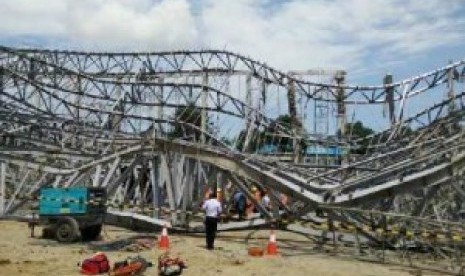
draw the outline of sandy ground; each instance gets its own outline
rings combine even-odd
[[[226,232],[220,233],[214,245],[218,248],[212,252],[204,249],[204,237],[200,235],[194,236],[176,235],[170,234],[171,255],[180,257],[186,261],[189,267],[182,275],[288,275],[363,276],[416,275],[411,271],[398,267],[351,260],[344,257],[338,257],[317,253],[312,250],[313,245],[311,241],[302,236],[286,232],[277,232],[278,246],[283,255],[277,257],[251,257],[247,255],[247,247],[253,245],[265,246],[269,231],[259,230],[254,231]],[[94,253],[86,243],[66,244],[60,244],[54,241],[37,238],[30,238],[30,231],[26,223],[6,221],[0,221],[0,275],[79,275],[77,263],[90,256]],[[111,263],[139,254],[156,264],[157,256],[162,253],[158,248],[137,253],[122,251],[111,251],[106,253]],[[106,226],[103,240],[107,241],[136,235],[137,233],[116,227]],[[157,267],[147,269],[145,275],[157,275]],[[36,236],[41,234],[40,228],[36,230]]]

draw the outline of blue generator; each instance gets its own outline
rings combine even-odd
[[[106,191],[102,188],[78,187],[71,187],[69,188],[44,188],[40,190],[39,207],[39,215],[40,223],[44,225],[44,237],[53,237],[62,242],[73,242],[79,240],[94,240],[99,237],[103,224],[106,211]]]

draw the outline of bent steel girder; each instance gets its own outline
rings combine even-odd
[[[289,170],[295,170],[299,171],[298,168],[296,168],[292,166],[286,165],[284,167],[284,163],[283,165],[276,164],[273,166],[277,166],[282,169],[286,168]],[[265,160],[264,159],[259,157],[259,156],[254,157],[257,158],[261,159],[261,161],[265,162]],[[430,129],[424,129],[423,132],[430,132]],[[318,176],[314,178],[318,178],[325,177],[322,175],[318,175]],[[380,164],[379,166],[378,162],[372,162],[372,164],[378,164],[377,166],[380,167]],[[81,135],[85,134],[84,133],[83,130],[80,130]],[[383,157],[383,160],[390,160],[385,158],[385,154]],[[396,147],[400,146],[398,144],[394,144],[395,148]],[[59,133],[55,133],[54,135],[59,135]],[[392,152],[389,154],[393,154],[396,152]],[[444,102],[445,106],[447,103],[448,102]],[[383,151],[384,150],[380,150],[381,154]],[[91,132],[95,131],[96,130],[91,130]],[[304,170],[300,170],[301,173]],[[408,153],[403,153],[404,155]],[[175,123],[177,122],[173,122],[171,123]],[[55,132],[57,132],[56,129]],[[392,159],[394,158],[389,158]],[[373,160],[372,158],[371,160]],[[348,169],[350,169],[349,167]],[[375,169],[377,169],[376,167]],[[304,173],[303,175],[305,175]],[[379,151],[379,148],[378,149]],[[313,175],[314,177],[314,174]]]
[[[428,112],[423,114],[427,114],[429,119],[431,119],[430,113],[431,113],[433,109],[439,109],[440,111],[445,109],[443,107],[448,104],[448,101],[444,102],[443,101],[442,105],[437,105],[432,108],[427,110]],[[438,116],[440,112],[439,111],[436,115],[436,117]],[[378,137],[383,137],[383,135],[378,135]],[[408,123],[409,121],[413,121],[411,120],[407,120],[406,122]],[[418,121],[417,117],[413,118],[416,119]],[[379,147],[378,145],[378,149],[379,151]],[[175,122],[170,122],[173,123]],[[461,106],[463,106],[462,104]],[[167,121],[169,121],[168,119]]]
[[[382,160],[386,160],[385,156],[380,156],[384,159]],[[321,178],[323,176],[320,175],[319,177]],[[289,168],[289,166],[286,167]],[[372,162],[375,163],[377,162]],[[318,177],[317,176],[317,178],[318,178]]]
[[[360,197],[361,201],[351,203],[350,206],[357,206],[361,208],[409,215],[417,217],[421,216],[440,221],[462,221],[464,217],[459,212],[463,212],[460,205],[455,197],[457,189],[461,191],[463,184],[463,160],[464,138],[462,133],[432,144],[430,148],[418,155],[407,156],[404,160],[385,167],[380,172],[351,180],[352,182],[340,187],[337,193],[339,195],[345,194],[350,198],[356,200],[353,193],[366,193],[367,197]],[[377,195],[376,189],[384,189],[390,182],[392,189],[386,189]],[[410,184],[403,186],[395,186],[406,181]]]
[[[28,150],[42,150],[45,154],[54,152],[56,157],[62,149],[61,155],[72,153],[92,156],[101,152],[97,149],[104,149],[112,145],[113,149],[118,149],[129,143],[136,143],[142,137],[121,133],[113,133],[108,130],[102,130],[91,125],[76,125],[72,121],[51,117],[43,117],[35,115],[9,115],[5,117],[1,116],[4,113],[0,112],[0,120],[4,119],[4,124],[9,127],[5,129],[8,137],[20,147],[20,151],[10,148],[10,150],[19,154],[27,149],[23,148],[28,144],[35,145],[39,148],[28,147]],[[283,175],[293,171],[298,175],[305,175],[309,176],[309,172],[305,169],[282,164],[268,164],[269,169],[281,169]],[[260,162],[266,162],[266,160],[257,155],[251,155],[243,154],[246,158],[260,160]],[[151,137],[152,132],[148,132],[144,137]],[[68,141],[65,137],[72,137],[72,141]],[[182,124],[182,122],[172,122],[172,124]],[[221,143],[214,143],[220,146]]]
[[[465,164],[465,136],[461,124],[465,110],[463,102],[464,93],[451,96],[446,101],[434,104],[411,118],[399,120],[390,128],[370,137],[367,154],[355,157],[335,169],[310,168],[260,155],[240,152],[225,145],[212,133],[193,124],[169,116],[176,108],[194,105],[206,112],[222,114],[228,118],[237,118],[245,125],[267,132],[272,121],[262,109],[205,80],[204,75],[228,76],[235,73],[251,75],[263,85],[261,93],[271,93],[268,85],[285,89],[292,81],[300,96],[342,101],[336,91],[345,90],[344,103],[385,103],[387,90],[394,91],[395,99],[403,108],[406,100],[422,93],[436,90],[443,84],[460,81],[464,75],[464,62],[458,62],[423,75],[390,85],[380,86],[341,86],[303,81],[242,56],[222,51],[155,53],[88,53],[28,50],[0,48],[1,83],[0,90],[0,187],[9,197],[0,197],[0,214],[11,214],[27,203],[21,196],[34,196],[42,186],[67,187],[77,185],[106,187],[114,204],[131,203],[142,209],[149,204],[155,209],[156,218],[164,207],[170,210],[168,219],[179,225],[188,226],[190,213],[198,209],[205,187],[224,188],[222,174],[249,197],[253,186],[288,195],[292,200],[292,205],[270,212],[257,203],[265,217],[278,218],[284,213],[303,218],[320,206],[329,204],[345,209],[341,211],[328,211],[328,217],[362,227],[370,223],[382,225],[382,218],[371,219],[367,213],[346,211],[348,206],[423,217],[438,221],[445,219],[459,221],[464,218],[456,214],[462,207],[456,193],[465,196],[462,178]],[[297,140],[305,138],[280,126],[278,136]],[[168,130],[180,126],[184,131],[182,137],[167,137]],[[190,130],[208,136],[206,140],[187,137]],[[182,75],[198,76],[194,81],[175,79]],[[375,234],[363,233],[373,241],[381,240]],[[157,107],[163,107],[163,112],[154,112]],[[387,242],[394,246],[396,239]],[[275,205],[280,201],[273,198]]]
[[[145,140],[151,140],[152,136],[142,139],[121,137],[109,139],[104,137],[89,136],[88,138],[81,136],[86,134],[84,131],[79,131],[82,140],[76,144],[82,145],[78,148],[65,148],[60,141],[55,142],[31,138],[27,128],[23,128],[27,135],[20,135],[23,133],[17,133],[12,138],[15,146],[10,145],[1,152],[7,157],[13,160],[22,156],[27,157],[30,162],[34,161],[40,166],[53,165],[47,157],[53,156],[55,165],[66,170],[71,164],[75,167],[90,162],[95,159],[99,159],[101,155],[101,151],[82,150],[86,149],[85,145],[92,145],[95,149],[99,149],[111,147],[111,152],[124,152],[125,147],[141,143]],[[271,170],[275,170],[275,173],[291,181],[303,182],[303,179],[299,176],[298,172],[282,171],[277,171],[277,167],[272,167],[262,164],[262,169],[266,168]],[[316,183],[309,187],[317,192],[334,186],[317,185]],[[45,126],[40,129],[50,131],[48,134],[43,133],[43,137],[49,137],[55,135],[56,132],[51,131],[50,127]],[[233,154],[239,156],[243,159],[247,159],[247,162],[252,162],[250,156],[244,154],[232,153]],[[228,151],[221,147],[216,150],[228,155],[232,154]],[[50,168],[50,172],[57,173],[56,168]],[[183,144],[186,141],[178,140],[172,141]],[[160,152],[159,148],[151,148],[152,151]],[[66,136],[68,134],[62,130],[59,134]],[[47,163],[40,162],[46,158]],[[96,162],[91,166],[98,166]],[[258,178],[252,178],[256,182]],[[109,162],[108,160],[103,162]]]
[[[142,53],[105,53],[27,49],[17,49],[5,47],[0,47],[4,60],[8,54],[23,54],[82,73],[102,77],[128,76],[134,78],[142,79],[159,74],[170,74],[210,72],[246,72],[257,78],[278,86],[287,87],[290,82],[294,83],[298,92],[307,97],[320,100],[340,101],[342,96],[337,93],[336,88],[342,88],[346,92],[343,98],[346,104],[386,103],[386,89],[391,89],[395,95],[393,101],[400,101],[424,92],[432,88],[449,82],[451,77],[455,82],[462,79],[465,75],[465,61],[460,61],[427,73],[388,85],[370,86],[348,85],[339,86],[334,84],[311,82],[297,79],[291,75],[280,71],[247,57],[226,51],[209,50],[199,51],[182,51]]]
[[[76,121],[78,115],[87,121],[94,121],[103,124],[109,121],[111,117],[119,116],[123,121],[118,124],[125,123],[131,127],[133,131],[144,131],[135,129],[136,124],[144,127],[158,119],[153,107],[162,107],[174,114],[174,109],[182,107],[196,106],[204,110],[236,117],[240,119],[246,118],[254,125],[256,129],[269,127],[272,120],[260,111],[236,98],[231,96],[224,92],[204,85],[175,83],[134,82],[99,80],[52,65],[38,61],[37,71],[53,71],[53,74],[32,78],[29,73],[23,74],[18,74],[30,67],[31,59],[22,57],[14,61],[14,66],[7,66],[3,68],[4,74],[4,93],[11,93],[5,97],[33,108],[36,100],[44,107],[40,110],[49,114],[60,114]],[[278,132],[276,136],[295,138],[286,128],[275,122],[274,127]],[[203,93],[207,93],[206,102],[202,102]],[[129,121],[130,117],[134,121],[142,120],[146,123]],[[141,116],[147,113],[151,116]]]
[[[418,130],[407,136],[378,145],[374,144],[372,149],[368,154],[359,157],[354,161],[339,168],[327,170],[321,173],[317,173],[313,176],[307,179],[307,181],[314,181],[326,177],[341,180],[344,187],[355,181],[363,181],[364,177],[370,178],[378,174],[382,177],[395,177],[403,171],[414,169],[406,167],[415,159],[419,165],[426,166],[421,160],[428,160],[432,154],[436,154],[443,150],[451,150],[455,143],[463,143],[463,135],[460,128],[457,128],[457,123],[464,119],[465,109],[460,112],[457,111],[449,116],[440,119],[433,123],[429,126]],[[341,179],[341,175],[345,176],[344,180]]]
[[[37,145],[38,141],[41,142],[40,148],[34,148],[24,149],[20,152],[14,150],[11,146],[8,151],[2,151],[4,160],[10,160],[9,162],[18,166],[22,163],[26,162],[32,168],[36,170],[44,170],[48,173],[62,175],[64,172],[66,175],[78,173],[78,175],[82,175],[86,171],[100,165],[101,166],[113,162],[107,158],[98,163],[93,163],[89,166],[84,166],[78,171],[73,172],[69,171],[57,170],[58,168],[51,167],[52,163],[48,156],[53,156],[55,165],[65,169],[71,166],[73,167],[84,162],[97,158],[96,154],[87,154],[77,151],[78,149],[74,148],[74,152],[70,152],[60,147],[60,142],[53,144],[53,140],[46,140],[51,136],[59,134],[66,136],[70,130],[58,130],[56,126],[50,126],[54,124],[60,125],[60,121],[55,118],[52,123],[42,124],[48,120],[35,117],[36,123],[32,123],[31,116],[23,116],[21,124],[13,126],[15,130],[14,137],[15,141],[22,140]],[[93,146],[97,148],[99,144],[103,143],[104,145],[109,144],[113,145],[113,150],[127,145],[140,143],[140,139],[124,137],[103,140],[102,138],[95,135],[92,130],[83,129],[75,129],[81,139],[88,137],[87,139],[93,142]],[[26,124],[35,125],[35,130],[41,130],[43,139],[31,141],[30,133],[31,127],[26,127],[20,128]],[[10,122],[18,122],[11,116],[8,118]],[[48,151],[43,148],[44,143],[49,150]],[[31,159],[31,154],[34,154],[34,158]],[[105,136],[105,131],[100,136]],[[121,149],[116,152],[121,153]],[[98,132],[102,130],[95,129]],[[20,136],[24,133],[27,135]],[[75,157],[81,153],[77,158]],[[25,156],[22,158],[19,156]]]
[[[32,195],[43,185],[69,186],[93,182],[94,176],[99,174],[99,165],[105,173],[100,185],[112,191],[116,202],[126,202],[130,197],[140,193],[129,189],[134,166],[139,166],[149,159],[165,152],[177,152],[193,160],[200,160],[204,163],[213,165],[249,181],[258,183],[271,190],[279,191],[307,204],[312,210],[321,204],[328,203],[345,206],[359,206],[397,195],[402,195],[423,187],[445,186],[450,185],[454,179],[450,172],[452,167],[458,175],[463,169],[463,159],[454,156],[454,161],[435,164],[433,168],[426,168],[422,171],[407,175],[397,181],[388,179],[383,183],[377,182],[354,191],[350,187],[332,197],[328,190],[323,188],[318,190],[308,188],[305,184],[305,180],[301,179],[299,185],[299,178],[291,174],[253,159],[244,154],[230,152],[225,148],[199,144],[187,141],[175,141],[159,138],[147,137],[148,142],[137,139],[113,139],[112,143],[121,145],[122,149],[99,158],[94,157],[73,164],[72,168],[66,166],[58,168],[50,165],[50,160],[35,160],[30,158],[22,158],[17,154],[4,154],[0,156],[0,163],[7,163],[9,167],[27,168],[36,175],[35,180],[29,185],[24,185],[27,189],[21,188],[17,185],[12,185],[15,195],[24,193]],[[187,186],[181,186],[177,183],[172,183],[163,188],[173,192],[168,207],[171,212],[171,219],[173,226],[184,222],[182,213],[194,209],[196,204],[190,207],[178,204],[186,198],[179,195],[179,189]],[[7,213],[15,211],[26,202],[15,201],[11,197],[8,202],[9,206]],[[345,217],[346,222],[366,224],[367,219],[361,220],[357,217]],[[123,165],[127,168],[121,174],[117,174],[116,168]],[[138,195],[138,202],[143,202],[144,196]],[[450,141],[461,141],[456,137],[450,137]],[[47,174],[47,181],[41,180]],[[15,183],[11,179],[8,183]],[[427,209],[432,209],[428,204]],[[393,210],[388,208],[384,211]],[[444,212],[442,208],[439,212]],[[24,180],[20,179],[18,183]]]
[[[240,190],[249,197],[266,220],[253,220],[223,224],[224,228],[251,227],[271,221],[291,218],[290,228],[295,217],[326,246],[346,240],[374,256],[386,247],[404,259],[413,254],[432,257],[438,264],[451,263],[455,266],[463,251],[465,207],[462,202],[465,197],[465,134],[463,123],[465,112],[464,93],[450,86],[464,78],[464,62],[458,62],[423,75],[390,85],[380,86],[340,86],[302,81],[265,65],[232,53],[220,51],[150,53],[89,53],[30,50],[0,48],[0,217],[11,214],[23,214],[34,203],[39,190],[44,186],[61,187],[83,186],[104,187],[109,193],[109,215],[122,214],[131,216],[131,223],[141,218],[159,226],[168,222],[184,230],[198,229],[199,219],[196,215],[207,188],[223,190],[225,211],[232,203],[226,187]],[[307,134],[272,125],[262,106],[272,90],[269,86],[286,89],[292,82],[301,97],[323,98],[329,101],[344,99],[345,103],[382,103],[392,96],[399,106],[399,120],[390,120],[393,126],[363,139],[309,139]],[[242,152],[222,143],[217,134],[180,117],[171,116],[176,109],[191,104],[202,109],[203,119],[208,112],[239,121],[246,128],[256,128],[256,132],[246,131],[249,140],[260,131],[281,139],[304,139],[308,142],[352,147],[358,145],[367,146],[364,154],[350,154],[338,166],[315,167],[292,163],[290,156],[272,156]],[[254,107],[249,87],[245,102],[210,78],[228,78],[234,74],[255,78],[262,94],[258,105]],[[446,101],[431,104],[424,110],[409,118],[403,118],[406,101],[421,93],[436,93],[444,83],[451,90]],[[266,209],[252,194],[253,186],[269,192],[273,206],[272,210]],[[175,137],[167,134],[175,127],[183,130]],[[281,203],[281,195],[289,196],[290,204]],[[205,137],[200,139],[191,133],[198,133]],[[125,206],[126,212],[114,211]],[[140,216],[148,211],[151,218]],[[341,89],[347,93],[341,96]]]
[[[40,171],[55,176],[54,183],[62,183],[62,179],[68,179],[69,177],[82,175],[98,165],[110,164],[116,162],[115,164],[126,162],[133,162],[129,160],[137,160],[139,155],[150,156],[150,152],[180,152],[187,157],[196,160],[200,160],[207,163],[212,164],[222,169],[230,171],[244,178],[252,180],[256,182],[265,180],[265,185],[273,187],[288,194],[295,193],[294,197],[301,197],[299,188],[287,180],[278,180],[281,182],[285,182],[290,186],[284,185],[277,186],[276,177],[271,174],[262,174],[236,158],[232,158],[226,153],[213,150],[209,150],[204,148],[200,149],[196,144],[187,144],[165,140],[158,139],[150,146],[145,146],[140,143],[127,149],[81,165],[73,168],[58,168],[51,166],[48,160],[41,162],[35,161],[30,158],[26,159],[14,154],[0,154],[0,160],[7,162],[11,166],[25,166],[34,171]],[[114,189],[118,188],[121,181],[113,180],[108,188],[110,192],[114,192]],[[170,206],[172,210],[177,206]],[[106,184],[111,182],[104,181]],[[74,182],[69,185],[76,184]]]
[[[77,75],[75,80],[78,80],[78,84],[72,83],[74,84],[67,85],[74,89],[77,87],[81,88],[82,87],[86,85],[80,85],[80,80],[84,78],[85,80],[85,77],[79,77],[79,75]],[[444,103],[440,103],[435,106],[429,110],[428,109],[428,114],[430,121],[431,119],[431,114],[434,109],[437,109],[434,107],[440,107],[440,111],[443,110],[447,110],[442,107],[444,107]],[[137,87],[135,90],[132,86],[129,93],[128,90],[125,95],[134,95],[134,91],[136,90],[137,92]],[[61,75],[63,70],[59,68],[57,69],[51,65],[44,65],[47,66],[51,66],[56,69],[49,69],[52,71],[59,71]],[[240,116],[244,116],[243,111],[248,108],[240,108],[239,110]],[[128,98],[129,98],[132,105],[135,102],[134,97],[129,96]],[[23,67],[27,68],[31,67],[30,63],[28,66],[27,60],[23,66]],[[117,101],[119,100],[117,99],[109,99],[115,104],[117,103],[115,102],[122,103]],[[122,84],[117,82],[116,82],[115,86],[117,86],[117,87]],[[222,101],[215,100],[217,101],[212,101],[214,104]],[[41,61],[37,61],[39,65],[44,63]],[[107,88],[114,91],[117,90],[119,91],[119,88],[115,89],[113,89]],[[260,114],[259,117],[262,118],[263,114]],[[79,92],[73,92],[76,94],[80,95],[79,94]],[[153,103],[152,105],[158,105],[157,103]],[[238,104],[240,105],[244,104],[242,102]],[[101,87],[98,91],[102,91]],[[379,135],[378,135],[377,137],[384,137]],[[236,108],[239,105],[235,104]],[[398,124],[401,125],[405,124],[405,122],[402,124]],[[197,86],[198,89],[201,86]],[[183,97],[187,99],[189,97]],[[217,106],[215,109],[219,109]],[[435,115],[437,117],[439,113]],[[199,99],[198,95],[196,98]],[[35,67],[39,67],[41,66],[37,66]],[[37,69],[37,71],[41,71],[39,70]],[[102,90],[106,91],[106,89]],[[26,70],[28,69],[23,69]],[[145,84],[140,84],[143,85]],[[167,104],[169,103],[164,103]]]
[[[337,182],[341,181],[340,175],[344,175],[347,179],[343,182],[349,183],[352,175],[356,174],[360,180],[365,174],[370,177],[374,172],[383,171],[389,175],[387,168],[393,165],[400,164],[404,161],[411,158],[416,158],[434,150],[445,147],[445,141],[461,132],[460,122],[462,122],[465,114],[465,107],[463,101],[465,94],[461,93],[453,99],[456,103],[457,108],[452,112],[447,111],[447,107],[452,100],[445,101],[440,104],[431,107],[408,119],[404,122],[395,136],[391,134],[399,128],[398,126],[379,132],[364,139],[354,140],[353,144],[363,143],[365,141],[369,141],[366,155],[358,156],[350,162],[339,168],[330,169],[317,173],[306,180],[311,181],[320,180],[325,177],[333,179]],[[415,128],[411,125],[417,122],[422,122],[419,128]],[[356,169],[362,165],[363,169]],[[398,170],[403,170],[400,166]],[[411,131],[406,132],[407,128]],[[394,139],[387,139],[390,137]]]
[[[359,185],[365,181],[369,182],[369,185],[374,185],[376,177],[384,180],[389,177],[393,178],[402,177],[416,171],[425,169],[436,162],[441,162],[448,159],[452,155],[459,153],[463,150],[464,140],[463,132],[461,132],[452,136],[432,139],[428,141],[405,147],[405,151],[392,152],[397,154],[381,155],[377,158],[371,158],[370,162],[374,164],[379,169],[368,173],[358,174],[356,177],[350,178],[344,183],[344,188],[350,187],[353,183],[357,183],[356,187],[360,187]]]
[[[415,159],[419,157],[424,157],[427,153],[437,151],[445,148],[450,137],[462,137],[457,135],[462,129],[458,126],[464,117],[465,111],[465,107],[463,101],[465,94],[461,93],[454,98],[435,105],[404,121],[401,125],[400,129],[395,136],[391,134],[400,128],[396,124],[394,127],[375,134],[366,138],[367,140],[371,140],[367,153],[338,168],[325,170],[322,172],[315,171],[306,181],[317,181],[321,183],[332,184],[336,187],[340,186],[344,186],[355,181],[362,181],[365,174],[369,179],[374,174],[380,172],[388,176],[389,174],[396,175],[389,171],[392,166],[397,166],[397,172],[404,170],[402,163],[409,159]],[[450,113],[447,109],[451,102],[455,102],[456,109]],[[287,166],[287,170],[293,171],[293,166],[283,164],[279,166],[283,171]],[[262,162],[268,163],[273,166],[274,159],[267,160],[261,157]],[[413,124],[421,121],[420,128],[413,127]],[[351,142],[354,144],[361,143],[362,139]],[[410,129],[409,134],[404,130]],[[340,177],[344,175],[344,179]],[[386,139],[389,137],[393,139]],[[355,173],[357,177],[354,178]]]
[[[40,146],[38,150],[42,150],[49,149],[49,153],[54,152],[56,156],[62,148],[70,147],[72,144],[59,140],[75,135],[73,139],[75,146],[68,149],[68,151],[63,151],[62,156],[71,152],[81,152],[82,156],[86,153],[95,155],[99,151],[92,151],[92,149],[104,149],[111,145],[114,149],[118,149],[128,144],[140,142],[143,137],[125,134],[117,135],[118,133],[114,134],[110,131],[97,128],[90,125],[73,125],[73,122],[54,118],[44,117],[42,120],[40,116],[22,115],[19,119],[9,115],[6,119],[7,124],[18,123],[12,128],[16,129],[15,135],[10,137],[18,142],[24,141],[28,143]],[[250,155],[237,152],[233,152],[233,154],[238,154],[250,160],[257,160],[270,170],[276,169],[280,170],[280,174],[284,176],[291,174],[291,178],[299,177],[297,175],[309,176],[309,172],[303,168],[294,167],[287,165],[275,164],[265,165],[265,161],[256,155]],[[314,189],[325,189],[334,186],[327,186],[319,184],[310,186]],[[145,139],[149,139],[153,133],[149,132]],[[41,131],[36,134],[31,134],[31,130]],[[231,152],[230,149],[223,148],[220,150]],[[55,137],[51,141],[47,141],[48,137]],[[22,153],[19,151],[14,151],[18,154]],[[68,124],[63,128],[64,123]],[[221,143],[214,143],[220,146]],[[34,150],[34,148],[29,148],[29,150]],[[300,178],[299,182],[304,181]],[[36,123],[32,122],[33,118]],[[25,147],[22,143],[20,146]],[[51,122],[47,123],[48,119]],[[89,147],[84,145],[90,145]]]
[[[263,184],[263,185],[290,195],[293,197],[317,204],[328,202],[324,198],[323,189],[318,193],[303,183],[299,184],[296,180],[299,178],[289,179],[290,175],[283,177],[282,173],[264,170],[264,167],[257,161],[252,161],[237,155],[233,155],[221,148],[209,147],[200,147],[196,144],[185,141],[174,141],[158,138],[151,138],[149,142],[154,144],[148,146],[138,145],[112,155],[121,157],[127,155],[138,154],[145,151],[155,151],[160,150],[180,152],[190,158],[197,159],[216,166],[244,177]],[[404,192],[418,185],[424,185],[435,179],[440,179],[448,178],[451,169],[461,171],[464,157],[462,153],[451,158],[447,161],[437,163],[433,166],[392,181],[381,183],[351,185],[347,186],[336,195],[332,195],[329,199],[333,204],[348,204],[369,198],[375,200],[387,193],[395,194]],[[84,164],[74,169],[61,169],[48,166],[44,164],[34,164],[35,168],[40,167],[43,171],[51,173],[67,175],[72,174],[78,171],[91,168],[100,162],[107,162],[113,158],[105,157],[105,160]],[[2,155],[0,159],[6,161],[19,164],[24,161],[16,156]],[[436,153],[438,155],[443,155],[450,152],[448,151]],[[450,148],[450,151],[455,151],[455,148]],[[429,181],[424,180],[429,177]]]
[[[394,125],[388,129],[372,135],[362,138],[353,140],[353,144],[369,141],[369,144],[374,146],[378,152],[381,146],[388,144],[390,140],[394,140],[398,137],[401,139],[406,136],[412,136],[416,135],[421,136],[423,132],[406,133],[409,131],[416,129],[426,129],[434,123],[444,118],[452,118],[459,122],[462,118],[465,107],[465,91],[461,92],[453,97],[438,103],[434,104],[413,116],[402,121]],[[454,105],[454,110],[449,110],[448,107]]]

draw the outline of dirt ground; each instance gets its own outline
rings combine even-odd
[[[296,234],[285,232],[277,232],[278,247],[282,255],[278,257],[251,257],[247,255],[247,247],[255,245],[262,246],[266,245],[269,232],[264,230],[228,232],[220,232],[215,243],[216,248],[213,252],[206,250],[204,245],[205,241],[202,235],[191,236],[170,234],[171,255],[180,257],[188,263],[188,269],[181,275],[256,275],[288,275],[363,276],[416,275],[412,272],[404,268],[358,261],[345,258],[316,253],[310,249],[314,246],[311,241],[304,237]],[[25,222],[0,221],[0,275],[79,275],[78,263],[95,252],[89,248],[87,243],[65,244],[60,244],[54,241],[30,237],[30,230]],[[158,248],[137,253],[124,251],[105,251],[111,263],[139,254],[155,264],[155,266],[148,269],[144,275],[156,275],[157,271],[156,265],[157,259],[161,252]],[[102,240],[107,241],[138,235],[138,233],[106,225]],[[40,227],[36,232],[36,236],[40,236],[41,232]]]

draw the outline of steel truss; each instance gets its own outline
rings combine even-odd
[[[264,219],[255,223],[277,223],[291,230],[311,233],[320,236],[323,248],[332,240],[335,246],[338,235],[357,245],[358,254],[380,257],[384,260],[397,256],[410,262],[420,255],[443,266],[443,271],[456,272],[462,270],[463,229],[465,188],[463,181],[465,154],[463,122],[465,92],[451,89],[465,76],[465,62],[458,62],[423,75],[396,83],[379,86],[359,86],[327,84],[304,81],[243,56],[221,51],[146,53],[93,53],[16,49],[0,47],[0,216],[23,213],[37,196],[39,189],[44,186],[65,187],[84,185],[106,188],[110,195],[109,206],[116,209],[125,209],[130,214],[143,213],[155,219],[154,224],[169,221],[174,228],[193,229],[199,224],[196,214],[208,188],[223,191],[226,210],[232,205],[230,192],[235,189],[241,190],[254,202]],[[351,104],[396,103],[400,112],[390,128],[363,139],[346,141],[349,150],[362,143],[367,145],[364,155],[353,155],[335,168],[310,168],[293,157],[293,162],[286,162],[284,157],[272,157],[234,148],[222,142],[221,137],[207,127],[207,115],[217,113],[240,123],[246,129],[241,147],[245,150],[254,139],[265,133],[261,139],[291,139],[296,146],[299,141],[321,142],[303,132],[277,124],[264,112],[262,105],[274,90],[273,86],[283,89],[288,97],[295,97],[289,91],[295,90],[299,96]],[[441,88],[443,83],[450,92],[446,100],[432,105],[410,118],[403,118],[406,100]],[[246,76],[246,82],[256,81],[260,89],[252,90],[249,85],[245,100],[228,90],[228,79],[238,75]],[[273,206],[271,210],[254,200],[252,186],[269,192]],[[193,115],[200,125],[176,116],[176,110],[192,106],[200,109],[202,113]],[[308,227],[300,229],[283,219],[307,221]],[[244,222],[229,222],[224,228],[244,227]],[[290,198],[290,204],[283,204],[280,199],[283,194]],[[176,129],[181,131],[174,137],[169,134]],[[252,102],[253,97],[261,99],[258,105]],[[291,103],[289,113],[296,116]]]

